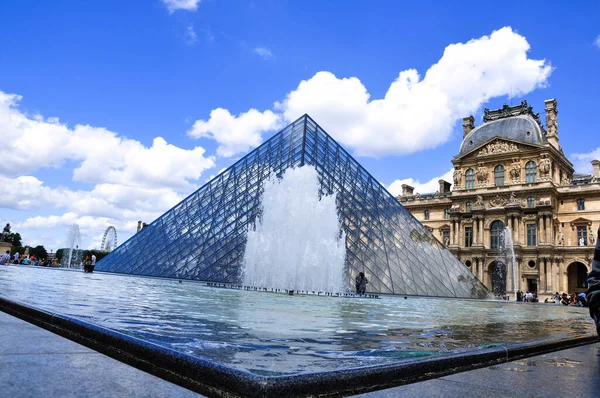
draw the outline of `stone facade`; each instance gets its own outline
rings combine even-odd
[[[585,291],[585,274],[590,271],[597,231],[600,226],[600,161],[593,161],[593,175],[577,174],[558,143],[557,100],[547,100],[545,106],[547,127],[543,130],[539,118],[524,101],[521,105],[485,112],[483,125],[474,127],[471,117],[463,119],[464,139],[460,153],[452,159],[455,171],[453,191],[440,181],[440,190],[434,194],[413,194],[413,188],[407,186],[398,200],[465,264],[488,288],[499,294],[506,293],[514,297],[513,272],[510,264],[505,265],[499,231],[509,226],[514,243],[517,289],[537,292],[540,299],[553,296],[555,292]],[[540,137],[537,141],[531,137],[532,131],[491,131],[486,125],[498,119],[529,118],[532,126],[540,126]],[[471,149],[465,144],[481,143]]]

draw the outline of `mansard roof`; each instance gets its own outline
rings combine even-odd
[[[460,148],[458,156],[466,153],[490,140],[495,137],[500,137],[521,142],[540,145],[548,142],[538,114],[533,114],[532,107],[528,106],[527,101],[523,101],[521,104],[513,107],[506,105],[500,109],[494,110],[484,109],[484,123],[478,126],[465,136]]]

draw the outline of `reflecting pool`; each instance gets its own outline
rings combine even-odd
[[[595,330],[587,314],[587,309],[546,304],[512,303],[492,301],[386,296],[376,299],[299,296],[249,291],[212,288],[198,282],[127,276],[100,273],[86,274],[79,271],[13,266],[2,266],[0,270],[0,296],[44,310],[74,317],[195,356],[260,375],[295,374],[387,363],[454,352],[466,352],[501,344],[506,345],[594,334]]]

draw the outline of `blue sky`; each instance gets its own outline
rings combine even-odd
[[[7,194],[0,195],[0,223],[11,222],[27,244],[42,244],[54,250],[65,245],[69,224],[79,223],[86,247],[98,247],[106,226],[115,224],[121,241],[134,233],[137,220],[149,222],[302,113],[308,113],[352,153],[377,178],[395,193],[402,182],[409,182],[423,192],[434,190],[438,178],[449,173],[462,138],[461,117],[473,113],[479,125],[484,107],[494,108],[526,99],[543,118],[543,100],[558,99],[560,144],[579,171],[590,172],[589,161],[600,156],[600,136],[595,119],[600,91],[600,5],[594,1],[441,2],[359,1],[355,2],[182,0],[70,1],[13,1],[0,2],[0,182]]]

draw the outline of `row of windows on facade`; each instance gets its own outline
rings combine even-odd
[[[503,221],[494,221],[490,227],[490,248],[495,249],[504,247],[504,237],[503,232],[505,228]],[[527,242],[527,246],[537,246],[537,227],[535,223],[526,224]],[[587,227],[583,226],[577,226],[577,240],[578,242],[582,241],[584,245],[588,245],[588,238]],[[464,232],[464,247],[471,247],[473,244],[473,227],[465,227]],[[442,233],[444,242],[450,242],[450,230],[443,230]]]
[[[577,199],[577,211],[581,211],[585,210],[585,200],[582,198]],[[535,208],[535,197],[531,196],[527,198],[527,208]],[[465,205],[465,212],[472,212],[472,203],[468,200]],[[424,214],[424,219],[429,221],[430,217],[430,211],[425,209]],[[444,218],[448,220],[450,216],[449,209],[444,209]]]
[[[528,161],[525,166],[525,171],[526,183],[533,183],[537,182],[537,164],[533,161]],[[504,186],[505,174],[505,169],[503,165],[497,165],[494,169],[494,180],[495,186]],[[475,189],[475,173],[474,169],[470,168],[465,172],[465,189]],[[562,182],[562,169],[561,171],[560,179]]]

